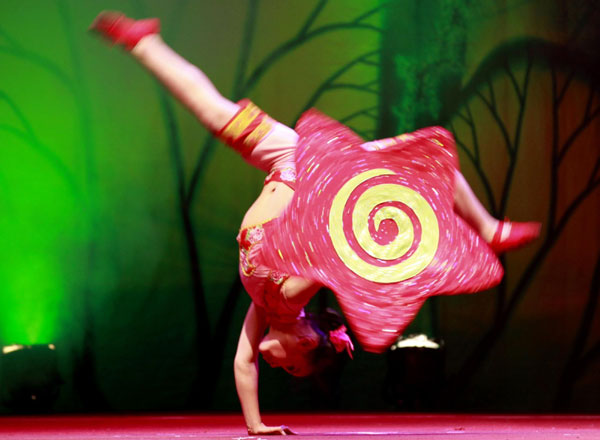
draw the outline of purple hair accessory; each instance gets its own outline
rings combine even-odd
[[[337,329],[329,332],[329,339],[337,352],[339,353],[346,350],[350,358],[353,359],[352,351],[354,350],[353,344],[350,338],[346,332],[347,330],[344,324]]]

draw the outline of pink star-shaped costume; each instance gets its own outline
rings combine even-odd
[[[453,210],[454,177],[457,164],[454,142],[450,133],[437,126],[394,138],[380,151],[376,142],[367,144],[347,127],[313,110],[303,115],[295,128],[300,137],[296,151],[297,189],[292,202],[281,217],[265,225],[265,243],[263,255],[267,265],[319,282],[333,290],[358,341],[368,351],[381,352],[390,346],[412,320],[428,296],[475,292],[493,287],[502,279],[503,270],[497,258],[487,245]]]

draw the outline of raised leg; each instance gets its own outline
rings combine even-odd
[[[220,130],[239,110],[239,106],[225,98],[221,95],[206,75],[199,69],[172,50],[162,39],[158,34],[152,34],[141,39],[131,52],[133,56],[153,74],[157,77],[164,86],[197,117],[200,122],[213,132]]]
[[[462,174],[457,170],[455,174],[455,182],[454,205],[456,211],[463,219],[472,226],[491,247],[498,254],[519,248],[538,238],[542,224],[535,222],[520,222],[500,221],[491,216],[475,195]]]
[[[486,242],[491,242],[500,222],[489,214],[487,210],[481,203],[460,171],[456,170],[455,175],[455,182],[454,203],[455,211],[472,227],[477,231]]]
[[[212,132],[217,132],[238,112],[239,106],[223,97],[204,73],[175,52],[164,42],[158,33],[160,28],[160,23],[158,19],[136,20],[129,19],[122,14],[114,12],[104,12],[98,15],[90,29],[95,31],[114,44],[122,45],[145,67]]]

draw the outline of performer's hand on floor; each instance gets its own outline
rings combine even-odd
[[[252,428],[248,428],[248,434],[251,435],[295,435],[297,434],[288,427],[284,425],[278,426],[267,426],[261,423],[259,427],[251,429]]]

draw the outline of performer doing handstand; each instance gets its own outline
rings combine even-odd
[[[303,308],[320,287],[319,283],[265,266],[262,256],[265,232],[263,225],[282,214],[294,196],[296,163],[294,158],[299,135],[292,129],[272,119],[247,99],[236,104],[223,97],[204,74],[169,48],[159,36],[159,21],[155,19],[134,21],[119,13],[104,12],[97,17],[91,28],[113,43],[122,45],[145,67],[214,134],[237,151],[251,164],[268,173],[262,192],[245,214],[238,237],[240,248],[240,274],[242,281],[252,300],[243,325],[234,362],[235,382],[249,434],[290,434],[290,430],[284,426],[264,426],[260,416],[258,398],[258,353],[273,367],[281,367],[294,376],[306,376],[313,370],[314,351],[325,346],[350,353],[353,346],[343,327],[325,332],[304,316]],[[536,223],[514,223],[498,221],[490,215],[477,199],[460,172],[456,169],[454,177],[454,209],[489,245],[498,254],[524,245],[538,236],[540,225]],[[362,144],[363,150],[380,150],[395,142],[394,138]]]

